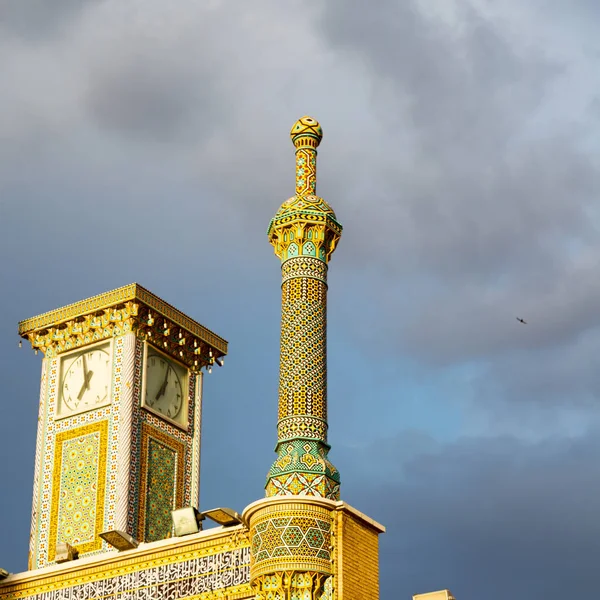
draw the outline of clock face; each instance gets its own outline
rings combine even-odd
[[[147,356],[146,379],[144,405],[148,407],[180,425],[187,425],[187,369],[163,355],[149,348]]]
[[[63,357],[62,363],[61,400],[59,411],[60,415],[77,413],[104,406],[110,402],[110,389],[111,359],[108,345],[93,347],[86,351]]]

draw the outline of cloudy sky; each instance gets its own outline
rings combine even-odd
[[[600,549],[600,321],[599,164],[600,100],[598,4],[590,0],[446,0],[435,3],[415,0],[200,1],[196,0],[0,0],[0,372],[2,406],[0,420],[0,566],[14,572],[26,569],[41,356],[17,347],[17,321],[136,280],[230,341],[230,356],[205,386],[201,507],[226,506],[239,510],[262,495],[265,474],[275,454],[280,295],[278,262],[264,234],[270,218],[294,189],[294,157],[288,131],[295,120],[306,113],[321,121],[325,136],[319,151],[318,191],[335,209],[345,232],[330,266],[329,339],[330,457],[342,473],[342,498],[388,527],[381,539],[381,598],[385,600],[448,587],[459,600],[558,599],[595,590]]]

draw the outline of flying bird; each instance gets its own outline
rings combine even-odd
[[[516,316],[517,321],[518,321],[523,324],[527,324],[527,323],[524,319],[517,317]]]

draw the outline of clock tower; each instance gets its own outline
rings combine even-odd
[[[18,333],[43,354],[35,464],[29,569],[41,568],[55,562],[57,543],[68,543],[84,556],[113,550],[98,534],[117,529],[145,543],[171,537],[171,511],[182,506],[198,506],[199,486],[202,376],[227,353],[227,342],[136,283],[20,322]]]

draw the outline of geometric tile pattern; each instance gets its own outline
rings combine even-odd
[[[300,277],[304,277],[316,279],[327,285],[327,273],[328,267],[322,260],[311,256],[301,256],[302,260],[287,260],[283,263],[281,268],[282,274],[282,286],[289,279]]]
[[[306,556],[315,556],[330,561],[330,554],[328,549],[329,543],[330,521],[303,517],[281,517],[268,520],[256,526],[252,542],[252,552],[256,563],[270,558],[299,555]]]
[[[167,538],[171,531],[172,527],[171,511],[174,507],[174,493],[176,478],[176,463],[177,453],[155,440],[149,439],[148,460],[147,489],[145,535],[144,540],[149,542]]]
[[[316,150],[323,136],[322,129],[318,122],[310,117],[305,116],[296,122],[290,131],[290,135],[296,147],[296,195],[314,194],[316,189]]]
[[[103,541],[98,537],[103,521],[104,494],[105,484],[108,422],[104,420],[92,425],[83,426],[57,435],[53,482],[52,504],[56,508],[57,518],[52,520],[50,528],[49,560],[53,561],[57,542],[67,542],[74,546],[82,553],[100,549]]]
[[[252,521],[251,538],[251,549],[252,553],[251,570],[252,579],[267,574],[289,570],[328,574],[332,573],[331,557],[332,533],[331,517],[325,508],[307,505],[302,505],[297,508],[284,508],[263,514]]]
[[[312,473],[292,473],[288,475],[271,476],[266,486],[266,496],[270,497],[277,496],[306,495],[331,499],[339,499],[340,495],[340,485],[324,475],[320,475]]]
[[[316,151],[308,148],[299,148],[296,153],[296,194],[300,196],[308,194],[315,194],[316,188]]]
[[[141,441],[139,507],[137,515],[137,536],[139,540],[148,542],[167,538],[172,530],[171,510],[184,506],[184,489],[182,484],[185,479],[184,469],[185,445],[160,430],[143,423]]]
[[[144,350],[144,342],[140,339],[136,337],[134,367],[133,390],[133,403],[131,421],[131,442],[129,462],[130,466],[129,487],[128,500],[129,504],[128,508],[127,533],[138,539],[142,537],[139,533],[137,527],[138,523],[140,484],[141,433],[142,419],[141,400],[143,360]]]
[[[38,502],[41,471],[40,461],[42,460],[43,436],[43,424],[45,420],[45,401],[47,393],[47,379],[48,360],[42,360],[40,393],[38,415],[38,426],[36,440],[33,493],[29,549],[28,570],[34,569],[34,557],[36,553],[38,522]]]
[[[113,421],[118,428],[119,434],[115,487],[116,499],[115,516],[113,528],[127,532],[128,512],[128,502],[129,484],[131,473],[130,457],[131,453],[132,419],[135,372],[135,349],[137,341],[135,334],[131,333],[120,337],[115,340],[115,381],[113,391],[113,398],[115,410],[113,414]]]
[[[311,193],[309,194],[297,194],[288,199],[282,204],[274,218],[278,220],[284,217],[292,215],[300,211],[309,214],[313,212],[317,215],[321,214],[325,214],[335,218],[335,213],[331,206],[322,198]],[[288,237],[290,240],[297,239],[296,236],[289,238],[289,232]],[[314,152],[314,159],[316,159],[316,152]],[[303,161],[303,158],[298,159]]]
[[[44,358],[47,366],[47,380],[44,418],[37,426],[43,429],[43,438],[42,457],[40,463],[41,472],[38,498],[33,500],[38,502],[37,521],[32,536],[35,549],[31,557],[33,568],[40,568],[48,565],[49,530],[51,521],[56,521],[57,515],[51,513],[51,501],[53,474],[52,470],[54,458],[54,438],[56,427],[53,419],[56,400],[58,360],[54,358]]]
[[[299,438],[278,444],[278,457],[271,467],[267,479],[266,491],[268,496],[295,495],[302,494],[333,499],[339,499],[340,476],[338,471],[327,458],[328,447],[324,444],[317,441]]]
[[[269,225],[268,236],[282,262],[282,314],[281,319],[277,457],[269,472],[265,487],[267,496],[306,494],[339,500],[339,473],[328,460],[327,427],[327,353],[326,330],[328,262],[341,236],[341,228],[332,209],[323,199],[316,196],[316,150],[322,138],[322,131],[318,122],[310,117],[303,117],[293,125],[290,134],[296,150],[296,195],[283,204]]]
[[[188,505],[199,507],[200,479],[200,469],[201,441],[200,437],[202,413],[202,398],[203,372],[189,374],[189,397],[190,401],[189,414],[189,421],[192,432],[197,432],[197,435],[193,436],[191,440],[191,464],[189,476],[190,478],[190,491],[188,501]]]
[[[326,408],[327,375],[326,364],[326,299],[327,285],[318,280],[304,277],[296,277],[285,282],[282,287],[282,307],[280,353],[279,398],[279,420],[298,415],[308,415],[327,421]],[[291,259],[292,262],[303,259]]]
[[[304,415],[293,415],[293,416],[281,418],[278,422],[278,439],[282,441],[298,438],[325,440],[327,439],[327,423],[325,419]]]
[[[280,365],[277,457],[267,476],[266,496],[306,494],[339,500],[339,473],[328,460],[327,429],[327,394],[326,321],[327,265],[317,258],[299,257],[285,261],[282,268],[285,272],[282,287],[282,308],[280,350]],[[300,268],[293,268],[297,262]],[[308,270],[312,276],[306,276]]]

